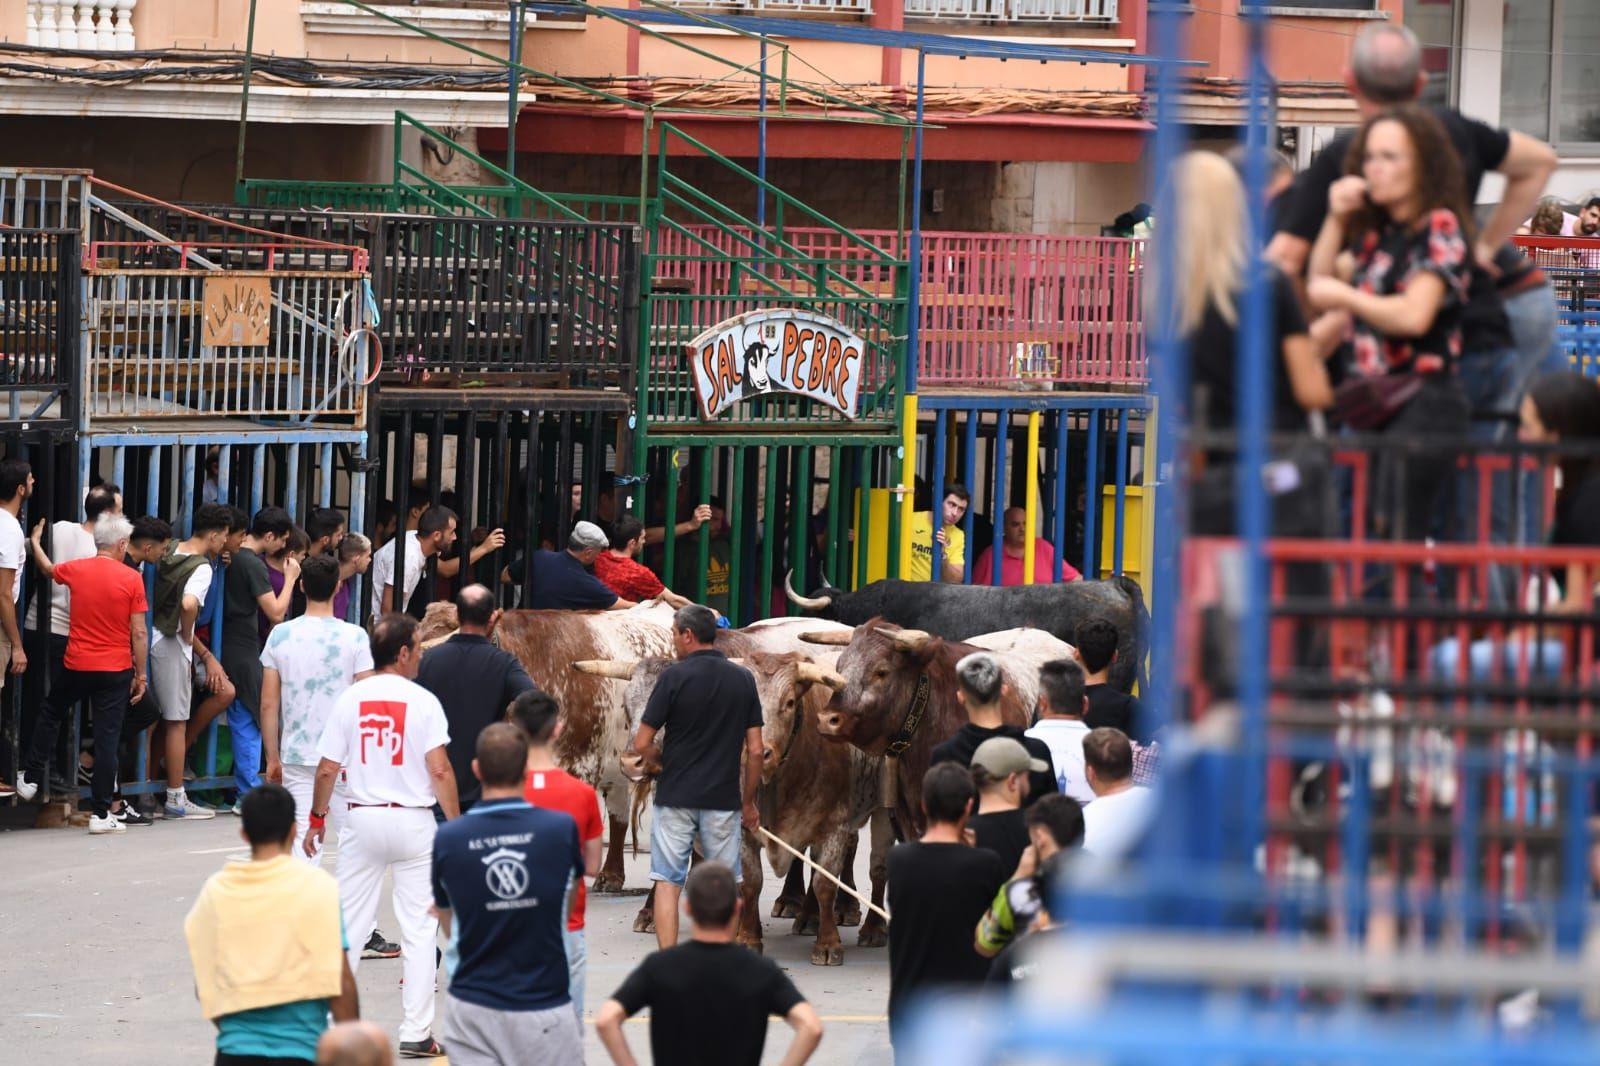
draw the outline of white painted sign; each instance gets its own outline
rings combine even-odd
[[[865,361],[866,342],[839,321],[810,311],[790,308],[769,308],[746,313],[707,329],[689,344],[687,351],[703,418],[709,420],[740,401],[776,392],[806,396],[855,419]]]

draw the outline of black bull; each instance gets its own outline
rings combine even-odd
[[[1117,627],[1119,655],[1111,670],[1109,684],[1124,692],[1131,691],[1135,680],[1143,681],[1145,657],[1148,651],[1150,622],[1141,587],[1128,576],[1028,586],[996,587],[885,579],[851,592],[826,587],[808,598],[794,593],[790,574],[785,583],[789,598],[798,605],[815,611],[823,618],[858,626],[877,616],[902,627],[920,629],[949,640],[962,641],[986,633],[1023,626],[1041,629],[1072,645],[1077,624],[1100,617]]]

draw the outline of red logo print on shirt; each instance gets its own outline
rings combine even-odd
[[[360,743],[360,760],[363,765],[381,760],[387,756],[393,766],[402,766],[404,755],[404,734],[407,706],[404,702],[390,701],[365,701],[360,704],[358,723]]]

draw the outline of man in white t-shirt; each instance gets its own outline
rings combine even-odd
[[[1083,718],[1087,708],[1084,672],[1076,661],[1064,659],[1047,662],[1040,667],[1040,692],[1037,705],[1039,719],[1024,735],[1044,742],[1049,748],[1059,790],[1073,799],[1081,806],[1089,804],[1096,797],[1087,780],[1083,741],[1090,731]]]
[[[4,689],[8,664],[10,674],[24,674],[29,663],[20,634],[17,606],[20,600],[26,539],[20,522],[21,509],[33,489],[34,481],[29,464],[21,459],[0,460],[0,694]],[[0,798],[13,795],[13,786],[7,781],[0,785]],[[1,780],[19,772],[21,767],[8,767]]]
[[[317,748],[335,700],[356,681],[369,676],[373,669],[369,637],[363,629],[333,617],[332,600],[339,583],[339,565],[332,553],[307,557],[299,577],[307,601],[304,615],[273,627],[259,658],[263,667],[261,725],[266,758],[265,780],[284,785],[294,798],[300,836],[305,837],[313,804],[314,780],[318,761]],[[337,786],[328,811],[336,835],[343,825],[345,809],[344,791]],[[299,848],[295,855],[314,864],[320,864],[322,852],[311,855]]]
[[[447,753],[448,721],[437,698],[413,681],[422,655],[416,622],[408,616],[388,612],[372,627],[371,650],[375,673],[351,685],[334,702],[317,748],[319,759],[304,850],[310,856],[321,848],[336,782],[343,771],[348,804],[337,871],[346,930],[369,930],[375,922],[384,872],[393,874],[393,909],[399,924],[404,964],[403,995],[404,1018],[399,1031],[401,1056],[443,1055],[432,1035],[438,923],[432,913],[431,859],[436,823],[431,809],[436,800],[448,820],[459,816],[456,782]],[[350,954],[351,970],[358,969],[362,949],[355,947]]]
[[[182,780],[194,684],[194,658],[199,656],[210,684],[224,684],[227,678],[209,648],[194,636],[196,622],[211,590],[213,579],[212,561],[224,550],[232,520],[231,509],[223,504],[203,504],[194,515],[191,538],[172,546],[158,564],[152,605],[153,633],[149,664],[151,680],[162,712],[167,785],[164,813],[168,820],[212,818],[215,812],[188,799]]]
[[[1107,859],[1121,859],[1131,852],[1147,830],[1155,812],[1154,793],[1148,788],[1136,785],[1133,778],[1133,747],[1128,737],[1116,728],[1103,727],[1092,730],[1084,739],[1083,746],[1088,782],[1097,797],[1083,809],[1085,827],[1083,851]]]
[[[422,578],[427,559],[437,555],[451,545],[456,538],[457,518],[453,511],[441,506],[431,506],[419,516],[417,529],[393,538],[374,554],[371,565],[372,615],[375,619],[388,612],[405,612],[412,595]],[[407,544],[401,572],[402,593],[397,599],[394,586],[396,565],[395,545],[402,540]]]

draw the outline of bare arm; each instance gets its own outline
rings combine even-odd
[[[141,611],[130,612],[130,648],[134,664],[134,674],[130,702],[138,702],[143,696],[148,686],[148,666],[147,662],[149,643],[145,613]]]
[[[359,992],[354,976],[350,968],[347,953],[341,953],[341,990],[339,996],[330,1002],[330,1011],[336,1023],[359,1019]]]
[[[759,823],[755,800],[760,787],[763,766],[764,742],[762,730],[758,725],[746,729],[746,741],[745,764],[742,784],[743,800],[743,822],[746,828],[754,831]]]
[[[262,670],[260,725],[266,761],[265,779],[273,783],[282,784],[282,769],[280,747],[280,717],[281,678],[278,670],[269,667]]]
[[[283,566],[284,584],[280,593],[264,592],[257,597],[258,607],[271,623],[275,625],[281,622],[286,618],[292,602],[293,594],[300,572],[300,563],[291,556],[285,558]]]
[[[450,937],[453,911],[449,908],[441,908],[436,905],[429,909],[438,922],[442,934],[447,940]]]
[[[814,1008],[808,1002],[802,1001],[791,1009],[785,1019],[794,1032],[794,1038],[782,1061],[782,1066],[800,1066],[808,1061],[819,1045],[823,1035],[823,1025]]]
[[[583,848],[585,867],[584,874],[588,877],[594,877],[599,873],[602,861],[603,840],[600,836],[584,843]]]
[[[642,757],[649,757],[656,745],[657,727],[646,724],[641,724],[635,736],[633,744],[634,751]]]
[[[613,999],[605,1002],[597,1013],[595,1019],[597,1034],[615,1066],[637,1066],[637,1062],[628,1046],[622,1027],[626,1017],[625,1011],[619,1002]]]
[[[1508,151],[1498,170],[1507,180],[1500,202],[1486,221],[1479,235],[1477,255],[1481,263],[1492,262],[1494,254],[1516,231],[1521,222],[1531,215],[1550,177],[1558,167],[1558,156],[1549,145],[1520,132],[1511,131]]]
[[[469,566],[477,564],[482,558],[504,546],[505,536],[503,530],[498,528],[489,532],[484,541],[469,550]],[[440,576],[455,577],[460,571],[460,554],[452,558],[439,560],[436,571]]]
[[[460,811],[457,782],[445,747],[441,745],[429,751],[426,756],[426,762],[437,801],[444,812],[447,820],[453,820],[460,816]]]
[[[394,586],[390,583],[386,583],[383,587],[381,595],[382,613],[386,614],[394,611]]]
[[[1330,277],[1314,279],[1309,290],[1313,304],[1324,310],[1345,310],[1388,337],[1420,337],[1431,328],[1446,297],[1445,281],[1436,274],[1422,273],[1412,278],[1400,293],[1382,296],[1361,291],[1346,283]]]
[[[30,542],[36,566],[47,579],[53,579],[55,570],[53,562],[45,552],[42,545],[42,537],[46,524],[46,519],[41,519],[36,525],[31,537]]]
[[[13,590],[18,577],[18,571],[10,569],[0,569],[0,631],[3,631],[12,648],[11,673],[20,674],[26,670],[27,662],[18,625],[17,606],[13,598]]]
[[[1285,337],[1282,344],[1283,357],[1293,395],[1300,407],[1307,411],[1327,409],[1333,405],[1333,392],[1324,360],[1311,336],[1306,334],[1296,334]]]
[[[631,608],[637,605],[635,601],[632,601],[619,596],[611,605],[607,610],[619,610]]]
[[[331,799],[337,777],[340,770],[340,763],[322,757],[317,768],[311,805],[311,813],[326,812]],[[314,856],[324,836],[324,828],[313,824],[307,831],[302,850],[309,856]]]

